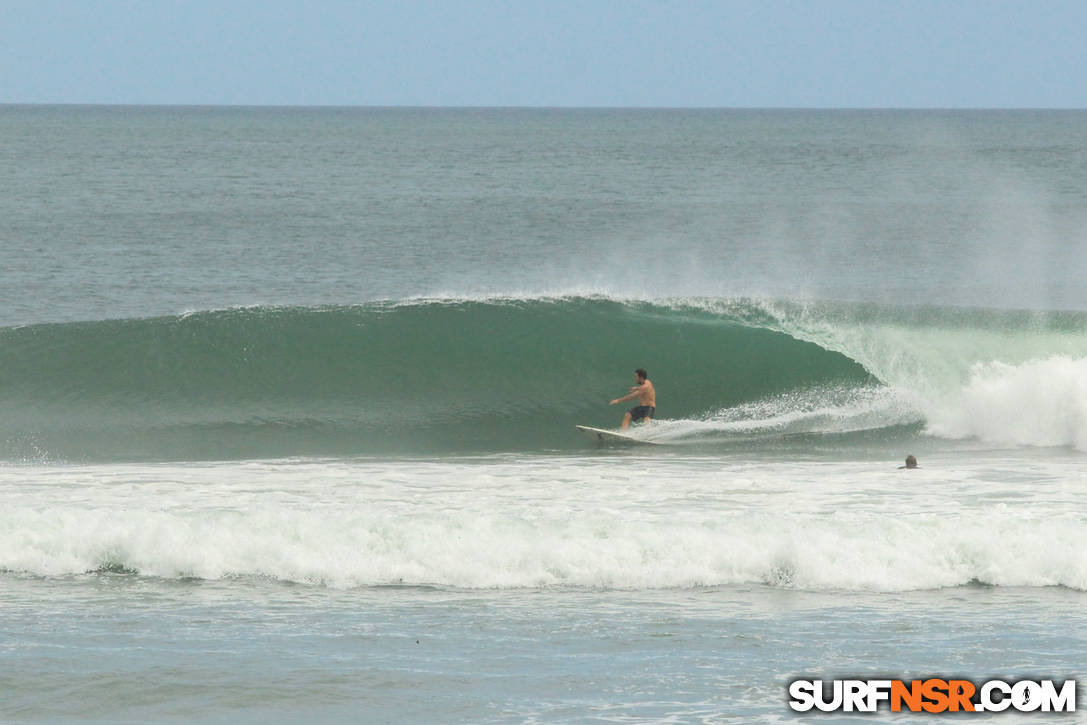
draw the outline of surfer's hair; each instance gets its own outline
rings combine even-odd
[[[648,375],[646,370],[642,368],[639,368],[634,371],[636,375],[643,379],[647,379]]]

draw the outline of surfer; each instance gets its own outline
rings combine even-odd
[[[906,457],[904,466],[899,467],[899,469],[914,469],[918,468],[917,458],[911,454]]]
[[[610,401],[609,405],[613,405],[638,398],[639,405],[632,408],[625,414],[620,428],[626,430],[632,421],[636,422],[644,419],[646,424],[650,424],[655,411],[655,390],[653,384],[648,379],[646,369],[639,368],[635,372],[635,378],[636,384],[630,388],[630,392],[624,396]]]

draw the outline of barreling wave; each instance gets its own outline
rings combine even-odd
[[[633,367],[648,367],[659,391],[660,435],[677,442],[732,442],[792,433],[823,435],[913,427],[949,437],[979,437],[1015,444],[1087,446],[1087,395],[1081,382],[1087,366],[1087,317],[1081,314],[1008,312],[713,299],[651,301],[582,297],[411,300],[344,307],[260,307],[200,312],[168,317],[22,326],[0,330],[0,452],[5,459],[153,460],[565,449],[583,446],[571,424],[613,426],[622,412],[606,403],[625,389]],[[1040,400],[1030,432],[993,419]]]

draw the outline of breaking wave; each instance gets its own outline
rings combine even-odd
[[[913,430],[947,438],[977,438],[999,444],[1087,447],[1087,315],[734,299],[635,300],[600,296],[403,300],[344,307],[260,307],[200,312],[168,317],[22,326],[0,329],[0,455],[7,460],[182,460],[366,454],[576,449],[585,443],[570,430],[574,423],[614,426],[622,412],[606,402],[626,390],[633,367],[647,367],[659,390],[659,436],[674,443],[737,443],[777,436]]]

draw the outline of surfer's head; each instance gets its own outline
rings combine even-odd
[[[647,379],[648,375],[646,369],[639,368],[634,371],[638,382],[643,382]]]
[[[913,454],[906,456],[905,463],[905,467],[909,469],[917,468],[917,460]]]

